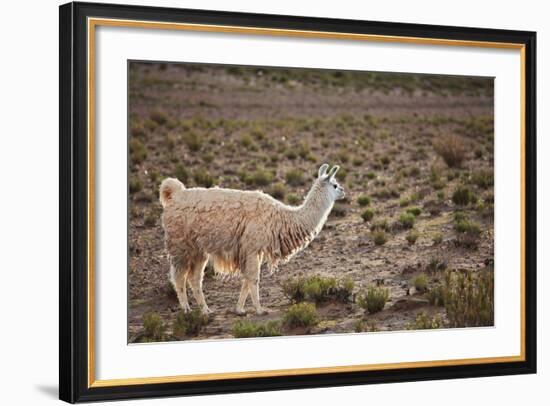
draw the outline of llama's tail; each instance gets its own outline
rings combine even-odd
[[[185,185],[177,179],[173,178],[167,178],[162,181],[160,186],[159,193],[159,200],[164,208],[173,199],[174,195],[177,191],[185,189]]]

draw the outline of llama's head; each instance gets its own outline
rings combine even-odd
[[[344,189],[340,186],[335,178],[335,176],[340,167],[336,165],[327,173],[327,169],[329,168],[329,164],[323,164],[319,169],[318,173],[318,177],[317,181],[323,192],[325,192],[331,201],[342,199],[345,197]]]

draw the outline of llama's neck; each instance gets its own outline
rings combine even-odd
[[[309,191],[303,203],[297,209],[295,215],[295,220],[315,237],[319,232],[326,221],[329,214],[333,207],[334,201],[321,191],[321,186],[316,182]]]
[[[319,232],[324,224],[333,206],[333,201],[327,196],[322,193],[322,186],[315,182],[302,205],[295,207],[285,207],[278,217],[278,227],[274,228],[275,234],[275,244],[264,251],[267,260],[271,263],[271,269],[274,269],[280,261],[286,261],[291,258],[294,254],[305,248],[315,237]]]

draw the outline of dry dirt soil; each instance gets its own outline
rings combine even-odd
[[[345,201],[337,203],[320,235],[304,250],[273,274],[262,269],[260,291],[262,304],[271,310],[267,316],[256,316],[249,301],[246,316],[233,313],[241,285],[238,278],[223,279],[208,269],[203,286],[207,302],[213,312],[207,326],[197,335],[177,339],[231,338],[235,321],[246,319],[253,321],[280,319],[292,303],[283,293],[280,283],[289,278],[311,275],[353,279],[355,296],[372,284],[389,288],[390,297],[383,311],[368,315],[356,302],[317,305],[321,321],[309,331],[286,329],[284,335],[354,332],[360,319],[372,330],[401,330],[413,326],[419,312],[446,321],[445,307],[430,305],[422,292],[417,292],[411,281],[416,275],[426,274],[430,286],[441,280],[443,269],[476,271],[493,263],[493,184],[478,184],[474,179],[477,173],[493,175],[493,99],[491,79],[432,76],[252,68],[175,64],[131,63],[129,75],[129,244],[128,341],[135,342],[143,335],[143,315],[152,312],[159,314],[165,326],[164,340],[175,340],[171,329],[180,307],[168,280],[168,265],[160,219],[161,211],[157,192],[159,183],[167,176],[176,176],[190,188],[198,185],[263,190],[288,203],[299,204],[322,162],[341,165],[338,177],[347,194]],[[435,150],[433,145],[452,134],[465,146],[465,159],[460,168],[450,168]],[[481,234],[474,246],[459,244],[452,217],[458,209],[481,226]],[[399,216],[412,206],[422,209],[414,224],[419,239],[411,245],[406,238],[410,231],[399,226]],[[458,185],[466,185],[476,197],[467,205],[458,207],[451,198]],[[372,224],[385,219],[389,225],[386,244],[375,245],[371,230]],[[373,219],[366,221],[360,215],[366,208],[374,211]],[[363,207],[358,204],[358,196],[369,196],[370,203]],[[289,172],[301,171],[304,179],[293,179]],[[197,307],[190,293],[191,307]]]

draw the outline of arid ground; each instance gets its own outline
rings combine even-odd
[[[132,62],[129,71],[129,243],[128,342],[226,338],[235,337],[235,324],[246,320],[252,328],[273,319],[277,335],[312,334],[492,325],[493,219],[493,79],[400,74],[274,69]],[[213,314],[197,328],[176,328],[180,308],[168,278],[169,266],[165,250],[158,193],[159,183],[167,176],[179,178],[187,187],[212,186],[263,191],[288,204],[300,205],[321,163],[341,165],[337,178],[346,191],[346,199],[337,203],[320,235],[306,248],[272,274],[263,268],[260,285],[261,302],[271,313],[257,317],[249,301],[245,317],[233,313],[240,289],[240,278],[224,278],[207,269],[204,284],[205,297]],[[316,321],[300,327],[285,322],[285,314],[299,298],[286,295],[282,287],[294,280],[298,285],[312,275],[338,282],[348,281],[349,293],[341,300],[330,297],[315,302]],[[364,310],[368,287],[388,295],[383,309]],[[197,307],[189,289],[190,306]],[[490,280],[479,276],[481,272],[490,273]]]

